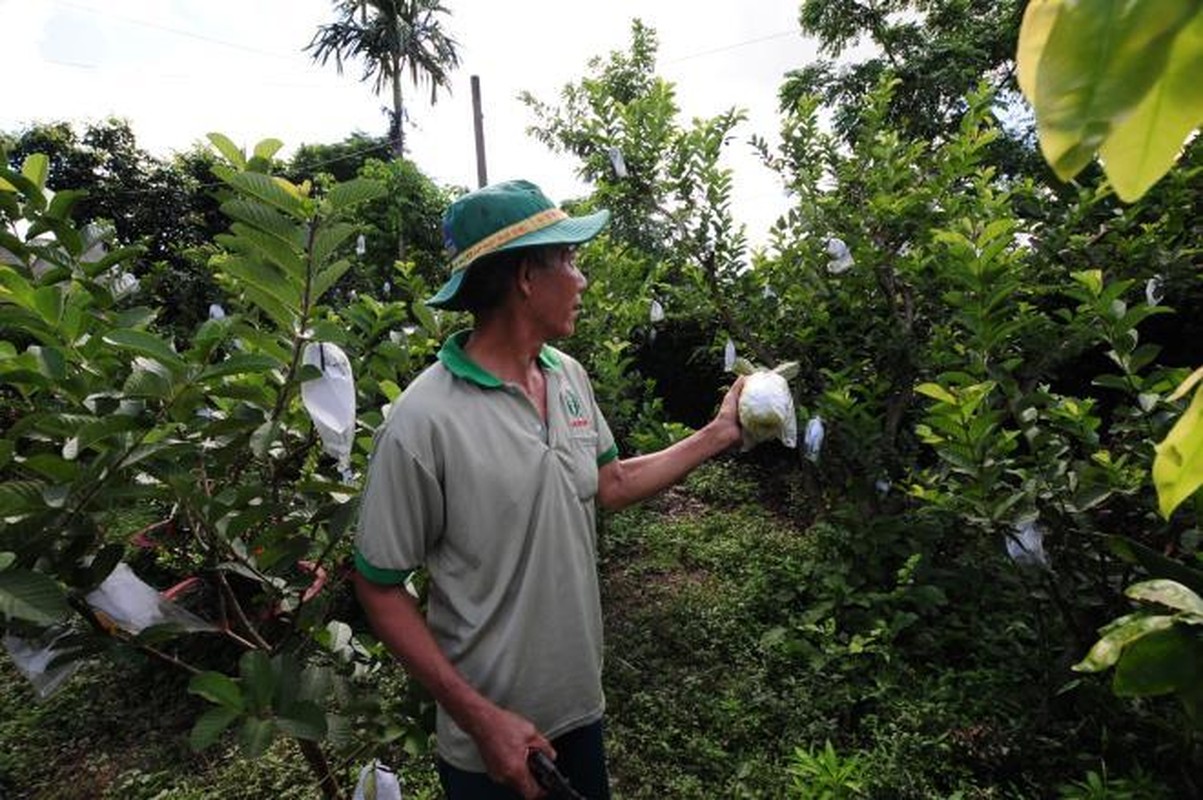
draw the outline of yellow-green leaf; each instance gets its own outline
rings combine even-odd
[[[1096,269],[1079,271],[1071,273],[1071,278],[1089,289],[1093,295],[1097,297],[1102,293],[1103,285],[1103,274],[1101,270]]]
[[[1132,113],[1117,123],[1099,151],[1105,171],[1118,196],[1124,201],[1134,202],[1168,171],[1177,159],[1187,138],[1203,120],[1203,29],[1203,9],[1176,39],[1163,74]]]
[[[49,172],[49,159],[45,154],[39,153],[35,153],[28,156],[22,164],[21,171],[22,175],[36,185],[38,189],[43,189]]]
[[[1042,151],[1059,176],[1066,180],[1086,165],[1111,133],[1112,128],[1132,112],[1163,73],[1176,38],[1198,11],[1196,0],[1161,0],[1156,3],[1135,3],[1124,0],[1095,0],[1089,3],[1056,3],[1052,8],[1039,7],[1024,17],[1032,26],[1026,36],[1020,35],[1024,61],[1023,81],[1036,114]]]
[[[1180,583],[1166,579],[1154,579],[1133,585],[1126,592],[1127,596],[1135,600],[1160,604],[1173,609],[1194,614],[1203,614],[1203,598]]]
[[[283,146],[283,142],[274,138],[269,138],[260,141],[254,146],[253,153],[254,156],[266,160],[270,160]]]
[[[1161,443],[1157,445],[1152,474],[1159,501],[1159,508],[1162,516],[1168,519],[1175,509],[1203,485],[1203,391],[1196,391],[1190,405]]]
[[[934,383],[924,383],[919,385],[915,389],[916,392],[936,400],[942,402],[955,406],[958,402],[957,398],[946,389]]]
[[[246,165],[246,158],[242,148],[239,147],[231,140],[223,134],[216,132],[208,133],[208,139],[214,146],[231,164],[240,169],[245,169]]]
[[[1040,60],[1051,32],[1063,6],[1063,0],[1031,0],[1025,11],[1017,47],[1017,74],[1020,88],[1031,104],[1035,102]]]
[[[1180,386],[1167,398],[1169,402],[1175,402],[1186,396],[1203,378],[1203,367],[1200,367],[1184,380]]]
[[[1094,645],[1084,659],[1071,667],[1076,672],[1098,672],[1114,665],[1119,659],[1125,647],[1137,640],[1156,631],[1166,630],[1174,625],[1173,617],[1161,615],[1151,616],[1140,614],[1134,614],[1116,620],[1103,630],[1101,638]]]

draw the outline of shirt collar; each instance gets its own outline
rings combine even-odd
[[[472,382],[483,388],[501,388],[504,382],[474,362],[464,351],[463,347],[471,333],[470,328],[452,334],[445,342],[437,354],[438,360],[456,377]],[[562,362],[555,350],[547,345],[543,345],[538,356],[538,362],[543,369],[558,370]]]

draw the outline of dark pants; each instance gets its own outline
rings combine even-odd
[[[610,796],[603,741],[603,726],[600,722],[570,731],[551,741],[557,755],[556,766],[568,779],[575,790],[589,800],[609,800]],[[493,781],[486,774],[460,770],[439,758],[438,767],[441,781],[447,800],[521,800],[517,793]]]

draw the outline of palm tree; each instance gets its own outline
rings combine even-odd
[[[404,148],[403,120],[404,112],[401,83],[402,73],[408,68],[413,86],[430,85],[432,103],[436,102],[439,88],[449,88],[449,73],[460,64],[456,41],[443,30],[439,15],[451,13],[437,0],[336,0],[337,21],[321,26],[306,49],[312,51],[312,58],[325,65],[332,55],[338,72],[342,73],[344,60],[360,58],[364,65],[363,81],[374,80],[373,90],[378,96],[387,84],[392,90],[392,107],[390,123],[390,140],[394,157],[401,158]]]

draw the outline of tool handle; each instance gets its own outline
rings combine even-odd
[[[587,800],[574,789],[566,778],[556,767],[554,763],[542,750],[532,750],[529,754],[527,760],[528,767],[538,784],[556,800]]]

